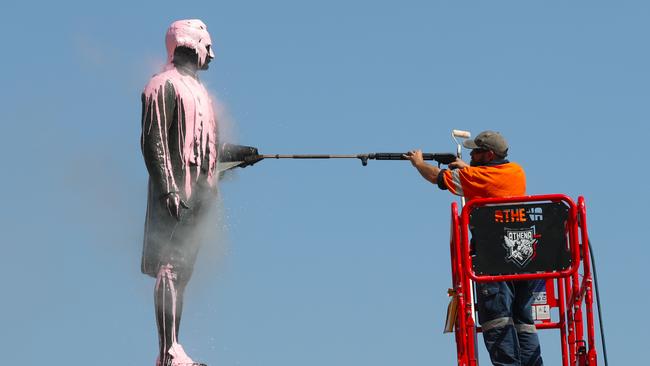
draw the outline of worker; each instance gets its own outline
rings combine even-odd
[[[504,282],[477,282],[477,304],[479,321],[482,327],[484,341],[493,365],[502,366],[543,366],[540,346],[532,314],[533,290],[538,281],[506,281]],[[464,140],[463,146],[471,150],[471,159],[470,164],[458,159],[448,165],[449,170],[436,167],[424,162],[422,150],[413,150],[405,155],[423,178],[444,190],[448,190],[453,194],[464,197],[469,200],[481,198],[520,196],[525,195],[526,182],[523,167],[506,159],[508,152],[508,144],[500,133],[492,131],[483,131],[473,139]]]

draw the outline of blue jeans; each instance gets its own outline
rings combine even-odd
[[[541,350],[533,319],[531,306],[533,301],[532,291],[538,281],[509,281],[503,282],[477,283],[477,300],[479,321],[483,329],[483,337],[493,365],[500,366],[542,366]]]

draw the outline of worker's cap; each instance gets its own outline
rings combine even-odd
[[[474,139],[468,139],[463,142],[463,147],[470,149],[475,149],[480,148],[490,150],[496,154],[501,157],[506,157],[508,152],[508,145],[506,141],[502,135],[498,132],[492,131],[483,131],[477,135]]]

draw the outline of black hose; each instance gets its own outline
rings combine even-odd
[[[590,255],[591,263],[593,271],[594,282],[594,286],[596,294],[596,299],[598,314],[599,324],[601,337],[601,341],[603,349],[603,357],[605,366],[609,365],[608,364],[605,337],[604,326],[602,318],[602,313],[600,300],[597,275],[596,266],[592,246],[590,240],[588,240],[589,251]]]

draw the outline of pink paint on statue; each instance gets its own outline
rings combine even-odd
[[[163,344],[162,347],[167,350],[167,357],[171,356],[171,366],[179,366],[202,365],[193,361],[186,353],[181,345],[177,342],[178,338],[176,333],[177,321],[176,317],[177,311],[177,307],[178,293],[174,284],[177,278],[172,265],[169,264],[161,266],[157,278],[155,291],[163,293],[163,297],[161,300],[162,304],[167,304],[165,296],[168,294],[171,298],[171,309],[163,309],[162,313],[164,318],[170,313],[172,317],[171,322],[171,330],[163,329],[163,332],[171,331],[172,335],[171,339],[173,340],[171,345]],[[161,360],[159,356],[156,362],[156,366],[160,366],[164,363],[167,366],[168,359]],[[162,322],[164,327],[168,324],[167,320],[163,318]],[[161,287],[165,287],[165,291],[161,291]]]
[[[214,57],[211,47],[211,40],[204,23],[199,20],[180,20],[171,24],[166,36],[166,43],[168,54],[168,63],[163,71],[152,78],[144,90],[146,111],[155,111],[157,123],[154,127],[153,118],[146,119],[152,124],[143,127],[143,139],[155,128],[155,133],[166,137],[170,126],[162,124],[171,121],[173,117],[178,121],[176,134],[181,137],[175,150],[181,154],[176,157],[181,162],[184,170],[183,187],[179,187],[172,173],[171,161],[168,146],[163,146],[166,185],[165,189],[169,192],[182,190],[186,198],[191,197],[193,178],[198,179],[202,169],[207,172],[207,180],[211,187],[216,185],[217,176],[215,172],[217,161],[217,123],[210,96],[196,76],[180,72],[173,63],[174,50],[181,45],[196,50],[198,57],[198,69],[202,68],[208,57]],[[167,81],[174,86],[177,116],[166,116],[164,92]],[[179,121],[185,121],[184,126]],[[207,163],[208,167],[202,166]],[[209,159],[205,160],[206,155]]]
[[[198,55],[198,68],[201,68],[205,63],[207,57],[215,58],[211,45],[212,42],[206,26],[201,20],[194,19],[188,20],[179,20],[171,24],[167,32],[166,39],[166,44],[168,55],[167,63],[172,64],[174,51],[178,46],[184,46],[196,50]]]

